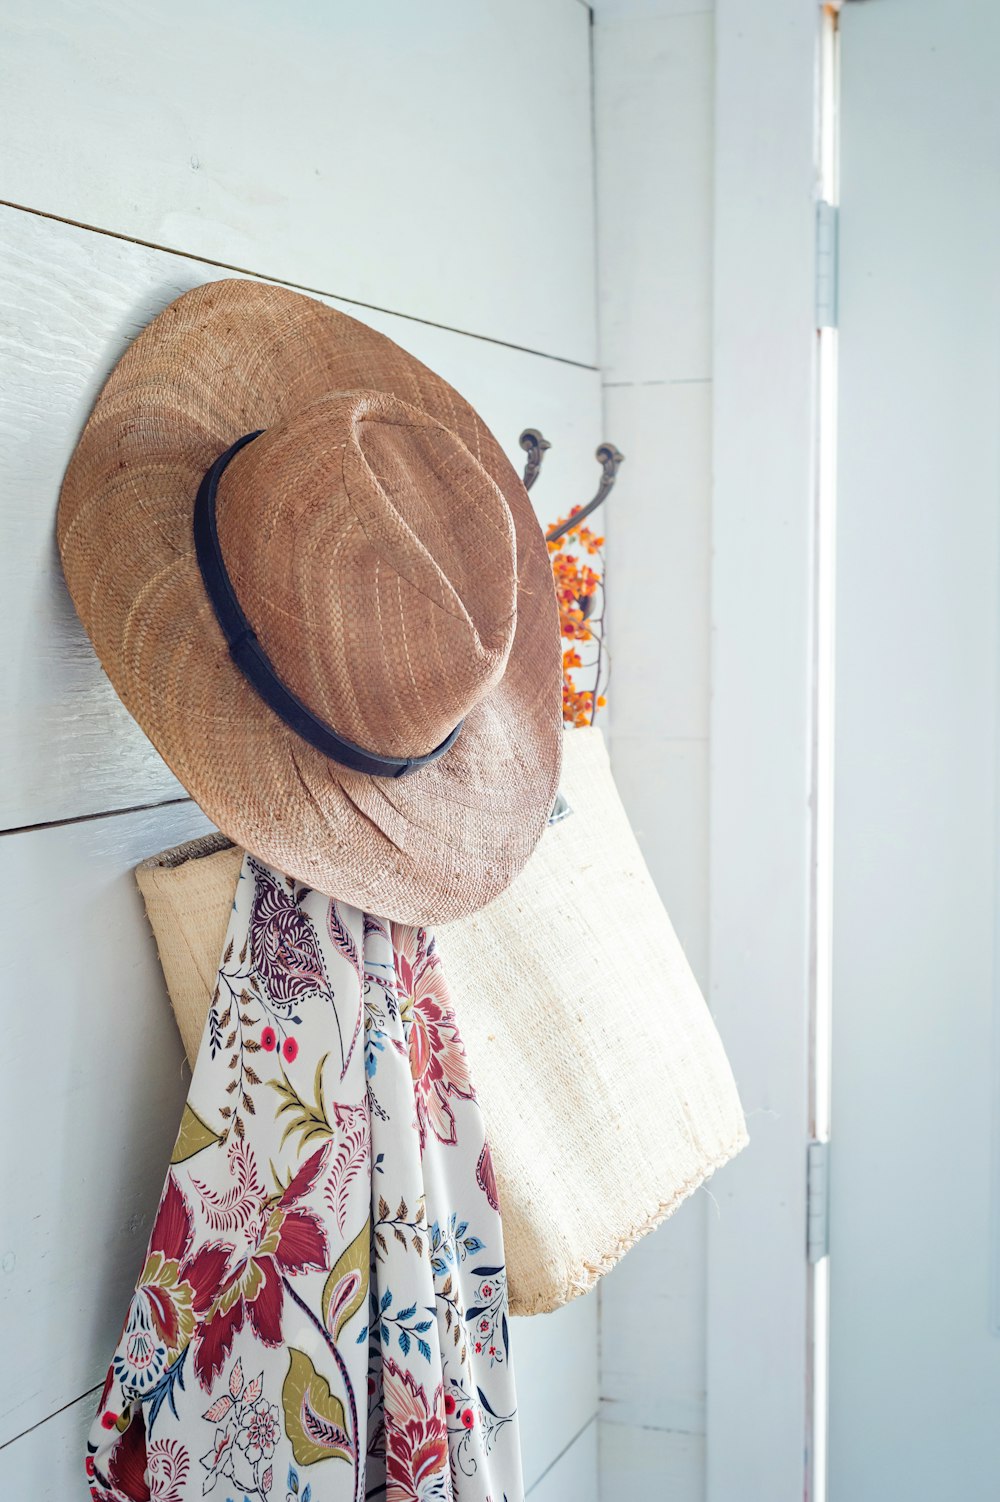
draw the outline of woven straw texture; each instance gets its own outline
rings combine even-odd
[[[58,538],[70,594],[115,689],[176,775],[220,830],[269,864],[363,909],[410,924],[458,918],[492,901],[522,868],[542,833],[558,781],[561,739],[560,650],[555,596],[545,542],[520,478],[478,416],[452,388],[389,339],[311,298],[250,281],[221,281],[179,297],[140,334],[109,376],[69,465],[59,501]],[[457,742],[440,760],[401,780],[353,773],[299,739],[260,699],[231,659],[198,570],[192,531],[193,504],[204,472],[237,438],[258,428],[266,431],[233,458],[218,484],[219,541],[236,593],[262,646],[285,684],[342,737],[383,756],[420,756],[465,720]]]
[[[491,1144],[502,1213],[512,1313],[548,1312],[582,1293],[747,1142],[743,1112],[719,1036],[643,861],[617,794],[599,729],[567,731],[562,787],[574,812],[546,832],[523,872],[504,895],[477,915],[436,929],[443,962]],[[217,836],[146,861],[137,871],[188,1056],[193,1059],[201,1038],[242,856]]]

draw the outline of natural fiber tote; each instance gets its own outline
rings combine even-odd
[[[512,1313],[546,1312],[581,1294],[748,1141],[736,1086],[714,1023],[653,884],[618,796],[600,730],[566,731],[562,791],[570,812],[549,826],[523,872],[500,898],[472,917],[437,927],[437,940],[491,1147],[503,1224]],[[188,1056],[199,1047],[243,854],[216,835],[166,852],[142,864],[137,872]]]

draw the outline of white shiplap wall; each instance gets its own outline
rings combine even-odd
[[[599,316],[606,430],[628,458],[613,505],[608,550],[613,677],[609,697],[613,766],[640,843],[700,982],[707,993],[708,883],[709,546],[711,493],[712,179],[714,82],[714,18],[709,0],[596,0],[594,37],[600,287]],[[673,1219],[635,1247],[601,1285],[600,1462],[602,1502],[623,1502],[654,1495],[675,1502],[701,1502],[704,1496],[706,1216],[714,1212],[710,1194],[703,1191],[684,1204]]]
[[[377,7],[350,0],[169,0],[5,0],[0,55],[0,97],[4,99],[2,197],[10,202],[155,244],[452,327],[591,364],[595,355],[592,180],[588,168],[591,105],[588,14],[575,0],[379,0]]]
[[[554,444],[534,495],[546,518],[592,492],[601,419],[594,325],[589,13],[577,0],[405,4],[175,5],[13,1],[0,19],[0,200],[0,389],[0,622],[6,647],[0,665],[0,958],[6,1007],[0,1109],[5,1214],[0,1239],[0,1319],[6,1356],[0,1381],[0,1496],[44,1502],[82,1500],[81,1442],[139,1263],[186,1086],[181,1053],[131,869],[140,858],[203,830],[205,822],[124,712],[100,672],[64,592],[52,531],[61,473],[101,381],[130,338],[175,294],[228,272],[210,261],[373,305],[349,308],[443,373],[477,405],[517,463],[519,429],[539,425]],[[585,1502],[596,1497],[596,1298],[514,1327],[527,1482],[540,1502]]]

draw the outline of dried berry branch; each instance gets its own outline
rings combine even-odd
[[[563,718],[565,723],[577,727],[593,723],[598,709],[605,706],[606,698],[600,691],[604,660],[603,619],[603,573],[582,559],[579,553],[568,551],[567,544],[575,546],[584,554],[603,562],[604,536],[598,536],[580,520],[574,524],[573,517],[583,509],[577,505],[550,530],[561,535],[548,542],[558,603],[561,637],[570,644],[563,649]],[[596,643],[596,660],[586,664],[579,651],[579,644]],[[579,688],[574,675],[579,669],[594,673],[591,688]],[[599,596],[602,601],[601,615],[594,614]]]

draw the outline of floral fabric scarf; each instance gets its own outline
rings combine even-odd
[[[426,931],[375,918],[310,890],[247,856],[243,863],[215,992],[147,1253],[91,1431],[86,1466],[94,1502],[183,1502],[211,1494],[221,1502],[355,1502],[374,1497],[396,1501],[521,1502],[522,1488],[500,1219],[489,1148],[434,941]]]

